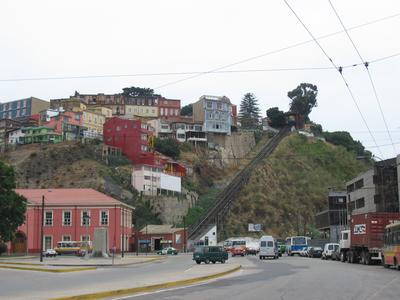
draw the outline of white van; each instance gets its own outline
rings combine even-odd
[[[335,243],[327,243],[326,245],[325,243],[324,249],[322,253],[322,259],[328,259],[332,258],[332,253],[339,250],[339,244]]]
[[[274,259],[278,259],[279,257],[279,253],[276,240],[271,236],[262,236],[260,239],[259,259],[264,259],[270,257]]]

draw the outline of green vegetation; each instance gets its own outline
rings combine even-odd
[[[292,100],[290,104],[290,111],[304,116],[305,120],[309,120],[308,117],[313,107],[317,106],[317,98],[318,91],[317,86],[309,83],[302,83],[294,89],[288,93],[288,97]]]
[[[129,97],[154,97],[159,96],[161,95],[155,94],[154,95],[154,90],[149,88],[145,88],[135,87],[134,86],[127,88],[123,88],[123,95]]]
[[[266,114],[269,120],[270,124],[270,126],[277,128],[282,127],[286,125],[286,117],[284,112],[278,109],[280,108],[276,107],[271,107],[273,108],[269,108],[266,112]]]
[[[260,109],[258,105],[258,101],[254,94],[250,93],[246,93],[242,99],[240,106],[239,117],[239,119],[241,123],[241,127],[244,129],[252,129],[257,128],[259,124],[260,114]]]
[[[347,149],[347,150],[352,152],[359,156],[361,156],[367,159],[369,158],[370,159],[372,155],[373,154],[369,151],[365,150],[365,148],[360,141],[355,141],[352,137],[349,132],[343,131],[338,131],[334,132],[323,132],[322,135],[326,140],[326,141],[335,145],[342,146]]]
[[[14,192],[14,190],[16,187],[14,169],[13,167],[8,165],[1,161],[0,162],[0,241],[6,242],[12,240],[16,231],[19,226],[23,224],[25,219],[26,205],[27,200],[23,197]]]
[[[179,158],[180,152],[179,141],[178,143],[175,139],[171,138],[164,139],[156,138],[155,143],[155,149],[159,152],[174,159],[175,159]]]
[[[314,215],[325,207],[327,190],[333,187],[337,189],[344,188],[345,182],[368,168],[366,164],[357,160],[355,154],[342,147],[337,147],[316,139],[309,139],[301,135],[292,135],[284,139],[272,155],[262,163],[253,174],[248,184],[242,192],[226,218],[225,224],[225,236],[233,236],[247,233],[247,223],[262,223],[265,234],[271,234],[282,238],[291,234],[315,234]]]
[[[182,107],[181,112],[181,116],[192,116],[193,114],[193,106],[192,104],[188,104],[188,105]]]

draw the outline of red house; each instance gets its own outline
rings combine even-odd
[[[149,129],[148,124],[143,122],[140,120],[134,120],[124,119],[116,117],[112,117],[105,122],[103,128],[104,143],[107,145],[120,148],[123,154],[127,156],[134,164],[141,164],[144,160],[149,161],[147,160],[154,161],[154,154],[150,152],[150,149],[148,140],[152,133]]]
[[[141,252],[146,252],[146,244],[149,252],[161,250],[168,247],[173,247],[182,252],[184,249],[184,244],[187,239],[187,232],[184,231],[184,228],[175,228],[171,225],[148,225],[139,231],[138,239],[139,245]]]
[[[43,196],[45,201],[43,227],[43,250],[55,247],[59,241],[92,241],[95,228],[108,228],[108,249],[115,247],[117,252],[121,251],[123,243],[124,251],[129,251],[132,243],[132,217],[134,208],[104,194],[92,189],[16,189],[16,193],[22,195],[28,200],[25,224],[19,227],[17,232],[15,241],[9,244],[10,253],[39,253],[41,242],[42,204]]]
[[[176,99],[168,99],[161,97],[158,100],[159,113],[159,117],[161,118],[165,118],[176,117],[180,116],[181,105],[181,101]]]

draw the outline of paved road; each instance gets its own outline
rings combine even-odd
[[[199,300],[210,299],[249,300],[253,299],[284,300],[319,300],[340,299],[347,300],[351,299],[358,300],[394,300],[400,299],[400,271],[394,270],[387,270],[380,266],[373,266],[355,265],[333,261],[323,261],[319,259],[313,259],[297,257],[283,257],[278,260],[259,260],[255,257],[237,257],[229,260],[242,263],[243,269],[239,274],[205,284],[184,288],[127,298],[123,299],[145,300],[162,299],[177,300],[182,299]]]

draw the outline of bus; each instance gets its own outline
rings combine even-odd
[[[311,238],[306,236],[292,236],[294,237],[290,237],[286,238],[286,251],[288,255],[293,256],[294,254],[298,254],[299,255],[301,250],[305,247],[308,247],[310,242]]]
[[[90,252],[92,251],[92,245],[91,241],[61,241],[57,243],[57,248],[56,246],[54,250],[60,255],[63,254],[71,254],[82,255],[82,253],[87,251]]]
[[[392,224],[387,225],[385,229],[384,239],[383,258],[383,264],[385,268],[390,268],[388,267],[393,266],[399,270],[400,270],[400,221]]]

